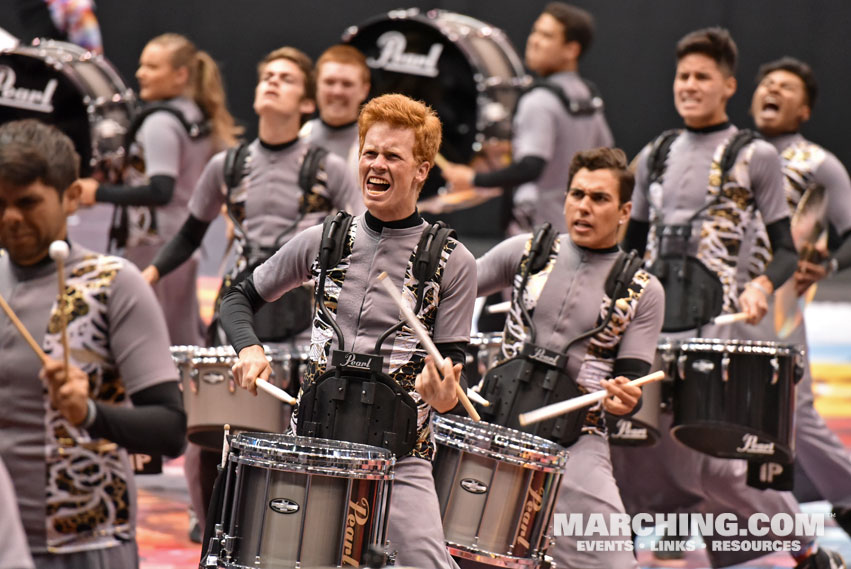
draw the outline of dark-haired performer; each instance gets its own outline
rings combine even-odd
[[[753,94],[751,112],[758,130],[779,152],[783,171],[785,195],[790,211],[794,213],[806,192],[819,186],[824,189],[827,219],[842,237],[837,250],[821,261],[800,259],[794,278],[798,294],[802,294],[811,284],[851,265],[851,181],[845,168],[834,155],[822,147],[804,138],[799,132],[801,125],[810,118],[818,90],[813,71],[808,64],[789,56],[762,65],[757,76],[757,87]],[[831,432],[815,408],[809,362],[807,358],[802,379],[797,385],[797,399],[795,423],[796,461],[799,473],[804,473],[821,495],[833,504],[837,523],[851,534],[851,457],[837,436]],[[772,319],[766,318],[757,330],[747,326],[740,329],[743,337],[765,340],[780,341],[774,332]],[[804,320],[782,342],[807,345]],[[768,253],[761,258],[771,258],[764,232],[760,231],[756,250]]]
[[[233,374],[242,387],[254,390],[257,377],[267,378],[272,371],[253,329],[253,311],[311,278],[321,288],[325,276],[324,297],[328,315],[317,306],[312,333],[309,368],[300,389],[299,426],[306,424],[303,398],[307,392],[317,392],[317,378],[330,367],[332,350],[380,355],[383,359],[383,371],[408,394],[396,394],[397,412],[408,412],[415,406],[417,429],[414,447],[397,457],[395,481],[390,506],[388,538],[398,552],[397,563],[424,569],[456,567],[446,548],[430,463],[434,452],[429,423],[433,411],[446,412],[457,405],[456,387],[465,357],[464,347],[469,339],[475,291],[475,267],[473,257],[461,243],[450,237],[444,244],[434,274],[424,283],[426,294],[417,315],[446,359],[440,364],[447,379],[440,380],[421,343],[408,326],[392,330],[400,321],[400,311],[376,277],[386,270],[391,283],[408,292],[417,290],[413,260],[426,223],[416,211],[416,202],[441,142],[440,120],[428,106],[401,95],[385,95],[369,101],[359,116],[360,159],[359,180],[366,213],[353,219],[350,229],[337,240],[342,248],[335,265],[322,272],[319,253],[324,231],[318,226],[300,233],[226,296],[222,306],[222,322],[239,358]],[[329,316],[335,320],[346,345],[340,346]],[[386,330],[391,332],[375,354],[376,342]]]
[[[568,178],[569,157],[579,151],[613,145],[613,139],[602,110],[602,101],[594,86],[578,74],[579,61],[591,45],[594,33],[594,19],[586,10],[561,2],[550,2],[535,22],[526,43],[525,60],[529,69],[543,79],[520,98],[513,121],[512,164],[504,169],[486,173],[475,173],[469,166],[453,165],[441,170],[443,176],[455,189],[462,190],[474,187],[518,187],[514,203],[527,219],[518,221],[527,228],[547,222],[560,233],[566,231],[565,220],[561,214],[563,194]]]
[[[0,292],[49,357],[44,365],[4,314],[0,319],[0,360],[3,364],[0,399],[4,402],[0,454],[14,481],[20,513],[37,569],[70,568],[118,569],[138,567],[135,533],[136,502],[132,471],[126,451],[177,456],[182,450],[187,428],[163,315],[151,290],[132,264],[120,258],[95,254],[71,243],[65,266],[65,294],[61,309],[57,304],[57,268],[48,253],[52,241],[67,239],[66,216],[77,210],[80,188],[75,182],[80,161],[69,138],[54,128],[32,120],[5,123],[0,129],[0,280]],[[66,312],[70,363],[67,374],[63,366],[59,310]]]
[[[708,324],[717,313],[746,312],[749,323],[758,323],[768,311],[768,296],[793,274],[797,262],[782,185],[782,176],[776,150],[764,140],[739,139],[739,130],[729,122],[725,106],[735,92],[737,48],[730,34],[722,28],[705,28],[685,35],[676,46],[677,67],[674,82],[674,102],[686,130],[666,133],[645,148],[639,156],[631,221],[624,241],[627,247],[644,251],[652,273],[660,258],[668,268],[662,280],[666,295],[664,334],[726,338],[731,329]],[[795,513],[800,509],[791,493],[751,488],[746,483],[746,465],[743,461],[718,459],[680,445],[670,436],[671,413],[663,413],[660,422],[661,440],[654,448],[613,449],[613,462],[627,512],[694,512],[735,515],[741,528],[746,528],[749,515]],[[764,219],[774,256],[763,272],[740,287],[736,277],[748,263],[746,241],[749,224],[757,223],[756,212]],[[791,552],[800,568],[829,568],[835,553],[818,549],[813,535],[778,535],[770,531],[764,537],[753,534],[732,539],[763,540],[785,539],[798,541],[802,548]],[[759,551],[736,551],[720,542],[731,538],[716,534],[703,536],[713,568],[737,563],[765,554]],[[736,153],[724,152],[738,141],[743,143]]]
[[[601,148],[576,154],[570,164],[569,183],[563,209],[567,232],[553,241],[551,250],[542,252],[549,258],[540,271],[529,275],[524,291],[520,290],[524,272],[529,262],[532,234],[519,235],[502,242],[477,261],[479,297],[513,285],[512,306],[504,331],[502,358],[514,357],[529,338],[529,327],[518,305],[523,301],[535,327],[538,346],[567,355],[567,379],[576,382],[584,392],[606,388],[612,396],[589,410],[578,440],[566,448],[571,452],[559,492],[555,513],[603,514],[608,521],[609,515],[625,513],[612,471],[603,410],[620,416],[632,412],[642,394],[640,388],[622,385],[649,372],[664,311],[664,293],[657,279],[642,269],[636,272],[624,293],[618,296],[614,313],[604,329],[585,339],[570,344],[571,340],[601,325],[613,300],[606,291],[607,277],[621,254],[617,244],[619,227],[629,218],[634,180],[622,150]],[[577,536],[555,537],[555,547],[549,551],[559,567],[612,568],[638,567],[631,549],[589,552],[577,547]]]

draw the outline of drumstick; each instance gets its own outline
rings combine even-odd
[[[506,313],[510,311],[511,301],[506,301],[486,306],[486,312],[491,314],[502,313]]]
[[[261,378],[256,378],[256,386],[264,391],[268,394],[282,401],[291,405],[296,405],[297,400],[283,390],[276,386]]]
[[[724,325],[734,323],[740,321],[746,320],[748,318],[748,314],[744,312],[739,312],[737,313],[721,315],[713,319],[713,324],[720,325]]]
[[[436,165],[443,170],[450,165],[449,161],[441,154],[437,153],[434,160]]]
[[[67,242],[58,240],[51,243],[49,250],[49,255],[55,262],[57,266],[58,280],[58,302],[60,325],[60,335],[63,348],[63,362],[66,379],[68,377],[69,371],[69,349],[67,331],[67,315],[65,307],[65,286],[64,263],[69,254],[69,248]]]
[[[468,388],[466,393],[467,393],[469,399],[485,407],[489,407],[490,403],[487,399],[483,398],[478,392],[471,388]]]
[[[48,357],[13,311],[4,298],[0,294],[0,306],[12,322],[14,326],[38,357],[43,364],[47,363]]]
[[[387,272],[382,272],[378,277],[379,280],[399,307],[405,319],[411,327],[428,353],[434,359],[435,367],[439,369],[438,362],[443,362],[443,358],[425,329],[401,296],[401,294],[387,277]],[[480,417],[474,408],[460,384],[456,384],[456,392],[459,400],[471,418],[475,421],[480,421]]]
[[[591,405],[604,399],[608,396],[607,390],[600,390],[591,393],[556,403],[527,412],[519,415],[519,423],[524,426],[533,423],[542,421],[574,411],[583,407]],[[665,377],[665,372],[660,370],[629,382],[624,385],[637,386],[641,386],[647,383],[660,380]]]

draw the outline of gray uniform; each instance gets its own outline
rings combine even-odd
[[[542,290],[538,275],[531,277],[527,290],[536,298],[532,317],[537,329],[536,344],[562,353],[570,340],[598,325],[605,297],[604,286],[610,270],[618,256],[618,250],[596,252],[576,246],[567,235],[560,235],[555,263],[549,263]],[[568,448],[570,455],[559,492],[555,513],[580,512],[586,514],[624,514],[624,509],[613,474],[607,439],[603,431],[585,428],[586,433]],[[664,293],[658,280],[641,270],[636,277],[643,285],[633,293],[637,299],[622,313],[620,302],[613,321],[622,322],[611,329],[614,333],[607,347],[614,351],[616,358],[634,358],[650,363],[654,357],[656,338],[662,326],[664,306]],[[517,269],[529,246],[530,234],[512,237],[497,246],[477,261],[478,296],[486,295],[511,285],[518,278]],[[601,389],[600,380],[612,377],[614,359],[598,357],[599,337],[595,336],[573,344],[568,351],[567,373],[588,392]],[[555,547],[549,551],[559,567],[638,568],[632,551],[591,552],[579,550],[576,536],[555,537]],[[505,337],[518,335],[509,330],[513,321],[510,316]]]
[[[627,511],[633,515],[640,512],[655,513],[694,512],[708,514],[734,513],[743,528],[749,515],[757,513],[774,514],[799,512],[799,506],[791,493],[755,489],[746,484],[746,465],[744,461],[719,459],[697,452],[675,441],[670,435],[671,415],[664,412],[660,419],[660,441],[656,446],[638,448],[618,447],[611,449],[614,470]],[[716,273],[724,288],[724,313],[737,312],[739,290],[736,278],[741,264],[747,262],[745,246],[740,249],[722,247],[718,244],[745,241],[745,230],[758,212],[768,224],[788,216],[777,152],[770,144],[758,139],[742,149],[730,173],[735,187],[744,189],[744,211],[736,210],[734,216],[717,215],[696,221],[701,230],[694,231],[689,250]],[[720,173],[719,162],[723,145],[737,130],[733,125],[701,132],[684,130],[671,146],[660,190],[649,188],[648,160],[652,149],[646,147],[639,157],[633,201],[632,218],[639,221],[663,221],[667,224],[681,224],[706,203],[710,180],[717,180]],[[761,552],[713,550],[710,543],[723,538],[717,535],[703,537],[710,545],[707,552],[714,567],[739,563],[765,554]],[[701,329],[702,337],[729,338],[730,328],[708,325]],[[656,250],[655,235],[652,227],[648,239],[648,261],[653,262]],[[813,536],[777,536],[770,533],[761,539],[798,539],[805,543]],[[695,330],[677,334],[678,339],[696,336]],[[741,216],[739,223],[729,221],[736,216]],[[735,205],[726,202],[723,207],[733,209]]]
[[[558,96],[544,88],[536,88],[523,96],[519,102],[513,122],[514,133],[512,142],[513,160],[517,161],[528,156],[543,158],[547,162],[544,170],[536,180],[520,186],[517,191],[515,202],[526,202],[519,207],[530,207],[533,226],[549,222],[558,233],[566,231],[563,209],[564,199],[571,159],[576,152],[604,146],[613,146],[613,138],[603,113],[598,112],[588,116],[569,115]],[[546,80],[559,86],[571,100],[587,100],[591,96],[588,88],[576,72],[561,72],[549,76]]]
[[[132,470],[124,449],[95,450],[88,432],[72,425],[48,404],[43,383],[37,377],[42,364],[8,319],[0,320],[0,360],[4,363],[0,392],[5,407],[0,424],[0,457],[6,464],[14,482],[23,523],[37,567],[80,567],[110,569],[138,566],[135,537],[136,504]],[[68,326],[71,362],[90,375],[93,400],[128,406],[130,395],[178,377],[170,357],[165,323],[151,290],[134,266],[122,259],[95,254],[73,245],[66,266],[66,289],[73,298],[73,309]],[[62,346],[56,324],[56,266],[50,261],[31,267],[16,267],[6,255],[0,255],[0,291],[35,339],[53,358],[61,358]]]
[[[839,439],[827,426],[815,408],[810,367],[808,356],[805,361],[804,374],[796,389],[795,444],[796,461],[799,468],[822,496],[836,506],[851,507],[851,457]],[[833,154],[796,133],[768,139],[780,154],[784,177],[784,187],[790,214],[794,213],[803,194],[808,188],[818,185],[824,186],[827,205],[827,218],[841,235],[851,228],[851,181],[845,168]],[[774,329],[771,308],[768,315],[758,326],[735,325],[736,337],[800,345],[805,351],[808,346],[804,321],[784,339],[778,338]],[[764,230],[760,225],[761,243],[765,243]]]
[[[410,258],[424,229],[424,222],[411,227],[393,229],[385,226],[379,233],[368,226],[363,215],[353,220],[354,238],[342,287],[329,277],[325,292],[336,298],[336,319],[347,343],[342,349],[362,353],[372,353],[377,337],[400,320],[400,311],[376,277],[385,270],[391,282],[411,284],[405,280],[410,271]],[[433,453],[429,422],[433,410],[422,401],[411,382],[409,393],[419,407],[418,426],[419,442],[411,454],[397,461],[397,472],[391,500],[388,534],[392,547],[398,550],[398,563],[423,569],[455,567],[445,547],[442,526],[429,461]],[[469,340],[474,299],[474,261],[472,255],[459,243],[453,241],[454,247],[446,259],[438,292],[439,304],[432,328],[434,343],[465,342]],[[315,275],[313,267],[319,249],[321,226],[316,226],[299,234],[254,272],[255,288],[264,300],[271,301]],[[382,347],[383,371],[393,375],[405,364],[425,354],[415,337],[403,329],[389,337]],[[310,356],[313,365],[324,367],[329,349],[338,349],[336,337],[329,334],[327,328],[315,325],[311,341]]]
[[[344,159],[351,171],[357,172],[359,138],[358,133],[358,126],[356,121],[348,125],[333,127],[316,118],[304,124],[299,134],[308,142],[325,148],[330,152]]]
[[[148,267],[160,248],[178,232],[186,217],[187,206],[194,187],[205,165],[215,151],[211,136],[192,140],[179,120],[169,112],[156,112],[146,118],[139,130],[136,140],[144,156],[145,172],[140,173],[130,168],[129,185],[147,185],[151,176],[164,175],[175,179],[174,193],[170,202],[164,206],[153,208],[154,222],[151,216],[152,209],[146,206],[132,206],[128,208],[129,224],[128,241],[124,256],[141,268]],[[199,258],[198,254],[161,279],[153,288],[165,314],[171,343],[178,345],[197,345],[201,343],[201,325],[196,287]],[[179,96],[167,102],[183,113],[187,121],[194,122],[203,120],[202,112],[192,100]]]

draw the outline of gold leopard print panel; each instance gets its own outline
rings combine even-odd
[[[512,289],[512,301],[504,328],[500,362],[513,357],[519,353],[527,336],[527,332],[520,308],[519,301],[523,277],[528,263],[532,237],[526,244],[524,253],[514,277],[514,281]],[[542,291],[556,263],[560,248],[560,241],[557,237],[554,241],[546,264],[542,270],[529,276],[523,297],[525,306],[530,318],[533,317],[535,308]]]
[[[74,426],[52,408],[45,396],[45,420],[47,453],[46,524],[48,549],[55,554],[111,546],[129,538],[132,533],[130,514],[130,494],[127,477],[129,471],[126,453],[107,441],[92,439],[86,431]],[[124,384],[109,350],[107,310],[112,283],[126,262],[116,257],[89,255],[73,264],[68,277],[62,305],[54,304],[44,341],[45,352],[55,357],[61,357],[60,310],[64,310],[67,318],[70,362],[88,374],[90,392],[97,401],[120,405],[126,403],[127,395]]]
[[[633,319],[639,302],[650,280],[650,274],[643,269],[636,272],[626,290],[626,294],[616,300],[611,320],[604,329],[589,339],[588,347],[579,372],[579,379],[591,382],[595,389],[601,389],[600,380],[610,378],[618,352],[619,345],[629,325]],[[601,402],[589,408],[583,431],[603,434],[607,431]],[[611,296],[604,295],[598,318],[595,327],[602,324],[612,302]]]
[[[390,376],[411,395],[418,407],[418,440],[411,454],[416,457],[432,460],[434,453],[434,447],[430,431],[431,407],[422,401],[415,388],[415,378],[423,369],[426,351],[419,341],[413,329],[406,323],[395,336],[389,363]],[[440,288],[445,268],[450,256],[459,243],[454,239],[448,239],[444,245],[433,279],[425,283],[422,307],[416,315],[431,337],[433,333],[440,297]],[[413,310],[416,300],[417,281],[412,274],[417,251],[415,250],[409,259],[405,274],[404,295]]]
[[[827,155],[825,150],[820,146],[804,139],[784,149],[780,156],[785,196],[789,207],[790,217],[797,209],[798,205],[806,191],[815,185],[814,174],[824,161]],[[764,273],[765,269],[772,257],[771,249],[767,234],[761,217],[757,211],[758,223],[754,224],[755,232],[753,248],[753,254],[749,260],[747,273],[750,280]]]

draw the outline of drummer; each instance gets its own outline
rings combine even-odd
[[[608,390],[609,396],[590,410],[569,448],[570,454],[559,491],[555,513],[577,513],[621,514],[625,513],[613,475],[602,411],[624,416],[636,410],[642,389],[624,384],[649,372],[662,322],[665,296],[659,281],[644,270],[637,270],[616,305],[616,315],[599,333],[570,344],[570,340],[598,326],[611,301],[605,286],[612,268],[622,255],[617,246],[618,230],[629,218],[634,179],[627,167],[626,155],[619,149],[600,148],[575,154],[570,164],[567,193],[563,208],[567,232],[552,239],[550,248],[540,252],[547,260],[538,271],[528,275],[522,298],[536,332],[537,345],[558,353],[568,353],[567,376],[561,379],[577,383],[582,391]],[[512,304],[504,329],[503,358],[514,357],[528,337],[530,328],[519,308],[521,283],[530,258],[533,234],[521,234],[500,243],[477,261],[479,297],[513,285]],[[577,536],[560,536],[550,553],[559,567],[607,568],[637,568],[632,551],[581,551],[577,545]],[[552,439],[565,445],[561,437]]]
[[[175,369],[170,356],[165,321],[153,293],[130,262],[117,257],[99,255],[72,243],[65,263],[68,323],[69,368],[64,370],[57,298],[57,268],[48,253],[53,240],[67,240],[66,216],[76,211],[80,189],[75,182],[80,162],[70,139],[58,130],[31,119],[7,123],[0,127],[0,245],[0,291],[36,342],[49,355],[43,364],[5,315],[1,316],[0,353],[4,371],[0,387],[3,412],[0,458],[11,473],[18,504],[3,502],[1,509],[18,507],[32,554],[37,568],[134,569],[139,564],[134,532],[136,503],[133,475],[126,451],[177,456],[183,451],[186,425]]]
[[[562,193],[569,177],[565,158],[581,150],[613,145],[613,138],[603,112],[602,101],[594,86],[579,75],[579,60],[589,49],[594,33],[594,19],[586,10],[561,2],[550,2],[535,22],[526,43],[525,62],[529,69],[540,76],[519,100],[513,123],[512,151],[514,163],[494,172],[480,173],[465,165],[451,165],[441,169],[442,176],[458,191],[475,187],[518,187],[515,199],[515,214],[524,230],[548,221],[559,233],[567,230],[560,212],[562,205]]]
[[[394,332],[380,345],[380,354],[374,353],[377,338],[400,322],[400,312],[376,278],[385,270],[394,286],[416,289],[412,261],[423,232],[428,226],[416,210],[417,197],[430,171],[441,140],[441,124],[430,107],[396,93],[373,99],[362,110],[359,119],[360,156],[358,178],[367,212],[352,219],[350,229],[338,236],[335,227],[314,227],[300,233],[226,296],[222,305],[222,323],[239,357],[233,375],[242,387],[255,391],[257,377],[267,378],[272,371],[253,329],[252,312],[310,278],[323,289],[327,313],[317,306],[310,349],[310,364],[299,397],[317,387],[316,377],[327,369],[332,349],[383,357],[383,369],[400,388],[395,406],[410,400],[415,409],[416,437],[411,450],[397,457],[395,482],[391,498],[388,536],[392,548],[398,551],[397,564],[426,569],[456,567],[445,546],[442,526],[430,463],[434,453],[429,424],[431,413],[451,411],[458,402],[456,393],[470,331],[474,299],[475,259],[455,238],[448,238],[436,256],[436,270],[424,284],[428,291],[418,315],[445,359],[431,364],[420,341],[406,327]],[[339,255],[328,262],[328,275],[321,272],[320,243],[329,244],[329,252],[339,246]],[[332,320],[339,326],[345,345],[339,347]],[[301,415],[306,411],[298,409],[299,428],[305,429]],[[434,364],[439,365],[446,379],[440,380]]]

